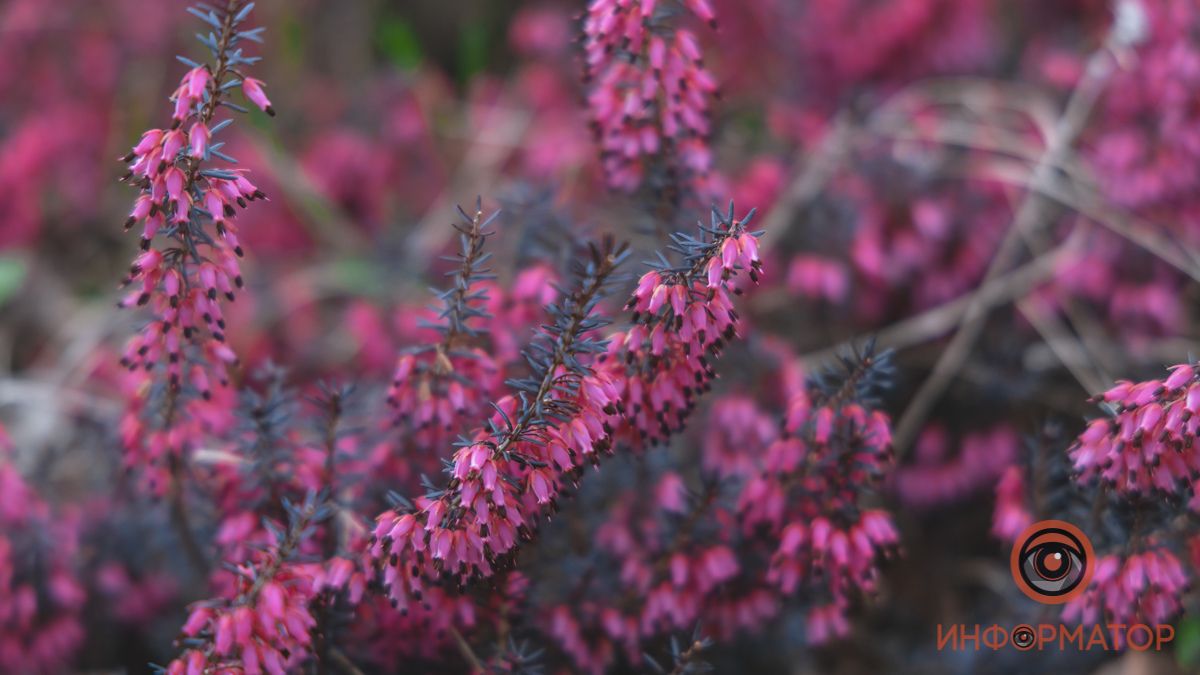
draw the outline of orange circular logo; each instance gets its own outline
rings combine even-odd
[[[1095,571],[1095,556],[1091,542],[1083,532],[1073,524],[1058,520],[1044,520],[1029,526],[1015,542],[1011,556],[1011,570],[1018,587],[1031,599],[1046,604],[1061,604],[1076,598],[1085,590]]]

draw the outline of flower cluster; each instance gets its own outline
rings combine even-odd
[[[422,597],[427,583],[446,574],[461,586],[474,577],[490,577],[516,547],[520,536],[528,537],[537,526],[543,506],[554,501],[569,475],[577,475],[582,463],[611,448],[609,436],[617,418],[618,391],[609,375],[589,368],[588,361],[606,345],[593,334],[606,323],[593,313],[625,252],[623,247],[592,248],[590,261],[581,272],[577,288],[560,306],[552,306],[553,321],[525,353],[533,375],[510,382],[520,393],[501,398],[487,428],[478,432],[455,452],[447,489],[427,494],[405,513],[394,510],[379,515],[369,554],[378,561],[385,562],[382,582],[395,602],[403,608]]]
[[[944,428],[930,427],[919,437],[915,447],[915,464],[896,469],[893,483],[897,495],[908,505],[927,508],[957,501],[993,484],[1013,464],[1019,445],[1017,435],[1008,426],[998,426],[992,429],[966,434],[955,440]],[[956,445],[959,450],[952,456],[947,458],[948,450]]]
[[[407,351],[399,357],[387,401],[395,409],[397,423],[405,425],[404,431],[423,447],[437,448],[450,441],[465,420],[478,419],[491,396],[497,391],[502,380],[501,369],[488,352],[467,342],[480,337],[481,331],[475,325],[490,316],[485,308],[489,298],[488,290],[482,286],[491,276],[483,265],[490,256],[483,250],[489,227],[498,215],[496,211],[486,218],[478,201],[473,215],[459,210],[465,222],[454,226],[460,235],[461,249],[457,256],[458,268],[454,273],[454,285],[440,294],[443,305],[438,318],[445,322],[436,327],[441,337],[438,344]]]
[[[1183,0],[1156,2],[1130,0],[1119,4],[1114,19],[1129,34],[1126,41],[1134,47],[1138,66],[1117,73],[1108,89],[1090,155],[1107,192],[1115,203],[1150,216],[1175,218],[1174,213],[1182,211],[1182,225],[1192,237],[1200,234],[1191,197],[1200,179],[1195,166],[1200,153],[1200,117],[1190,102],[1190,94],[1200,82],[1200,48],[1193,36],[1200,23],[1200,13],[1194,4]]]
[[[584,566],[556,594],[544,623],[546,632],[562,644],[579,670],[601,673],[617,662],[648,663],[644,654],[655,640],[700,621],[718,640],[757,630],[784,611],[799,607],[807,614],[806,631],[812,642],[825,642],[848,633],[850,604],[878,583],[877,559],[896,550],[899,536],[888,514],[867,504],[866,492],[881,482],[890,451],[886,417],[870,410],[873,392],[888,372],[887,357],[867,354],[860,373],[852,367],[842,403],[827,404],[842,416],[820,444],[813,437],[819,425],[806,418],[810,397],[828,399],[839,392],[818,378],[807,388],[783,384],[794,395],[789,424],[776,424],[752,397],[730,393],[713,402],[699,441],[702,445],[699,481],[674,466],[666,453],[648,452],[638,457],[638,470],[616,465],[605,483],[581,494],[585,510],[604,514],[590,536],[597,547],[581,561]],[[780,467],[783,445],[814,450],[787,472]],[[810,462],[813,470],[805,477],[801,465]]]
[[[884,478],[891,463],[891,424],[886,414],[871,407],[882,377],[890,373],[889,353],[875,354],[870,344],[859,357],[842,359],[845,372],[839,383],[820,376],[808,390],[797,393],[789,403],[784,426],[785,434],[765,449],[763,472],[745,484],[739,496],[740,521],[747,535],[766,531],[777,548],[771,556],[767,581],[789,595],[802,588],[813,594],[808,639],[814,643],[845,635],[850,627],[844,616],[855,593],[874,591],[878,575],[877,558],[893,554],[900,540],[888,512],[865,506],[867,496]]]
[[[80,520],[77,514],[60,512],[52,507],[29,485],[12,464],[6,434],[0,426],[0,670],[16,673],[56,672],[66,668],[85,639],[82,617],[86,594],[74,565],[79,550]]]
[[[958,71],[985,63],[990,55],[991,38],[986,18],[989,7],[986,0],[899,0],[895,2],[877,3],[861,0],[835,0],[806,5],[803,15],[795,18],[796,41],[806,53],[803,57],[821,94],[833,98],[844,88],[874,80],[885,86],[894,86],[917,73]]]
[[[712,158],[707,139],[711,131],[709,100],[717,91],[716,81],[704,65],[696,35],[689,29],[673,26],[673,12],[657,0],[591,0],[584,25],[585,77],[592,84],[587,103],[609,185],[630,192],[647,183],[658,189],[675,189],[678,184],[704,196]],[[715,26],[715,16],[709,0],[683,0],[682,5],[698,18]],[[649,176],[653,169],[665,172],[665,176]]]
[[[179,425],[177,419],[202,415],[203,410],[182,412],[190,400],[210,400],[214,387],[227,385],[229,368],[238,358],[227,343],[222,300],[232,301],[243,282],[239,260],[244,253],[239,241],[235,206],[266,197],[240,170],[207,167],[213,158],[234,164],[216,137],[232,120],[217,120],[219,109],[245,110],[229,100],[229,90],[239,85],[247,99],[272,115],[273,110],[258,81],[243,72],[258,59],[243,54],[242,42],[260,42],[262,30],[241,27],[254,4],[231,0],[219,9],[195,8],[191,11],[213,30],[200,39],[212,54],[212,63],[200,64],[181,57],[190,67],[173,93],[174,109],[170,127],[148,130],[124,160],[130,165],[123,179],[140,190],[125,225],[127,230],[140,223],[142,253],[135,259],[123,284],[129,289],[119,306],[149,306],[153,319],[127,344],[121,363],[132,371],[143,373],[125,423],[129,465],[161,472],[165,458],[176,456],[194,439],[188,425]],[[159,420],[145,407],[162,408]],[[162,397],[151,406],[147,403],[154,396]]]
[[[620,658],[635,664],[644,663],[644,653],[656,638],[684,629],[700,620],[716,635],[728,637],[740,629],[750,628],[777,611],[775,602],[756,593],[733,591],[743,567],[730,543],[730,533],[723,533],[712,526],[728,515],[710,489],[690,500],[678,475],[667,472],[651,491],[632,490],[619,493],[594,536],[597,546],[587,574],[567,586],[566,596],[582,600],[551,605],[543,621],[546,632],[560,641],[579,671],[603,672]]]
[[[1193,443],[1200,425],[1200,375],[1193,364],[1181,364],[1172,367],[1170,375],[1166,379],[1140,382],[1121,381],[1097,398],[1114,410],[1114,417],[1103,417],[1091,422],[1068,451],[1076,469],[1083,478],[1099,477],[1121,494],[1178,496],[1192,492],[1194,482],[1200,472],[1200,449]]]
[[[769,446],[777,437],[777,423],[749,397],[733,395],[723,397],[713,402],[707,417],[702,450],[702,466],[710,474],[724,477],[753,475],[761,458],[756,451]]]
[[[339,586],[348,579],[345,566],[339,565],[337,573],[318,578],[311,566],[292,561],[312,524],[327,517],[326,509],[312,496],[304,504],[288,508],[289,525],[286,532],[278,531],[276,544],[253,560],[236,567],[238,591],[231,600],[206,601],[194,605],[181,631],[185,651],[164,670],[170,675],[195,675],[210,672],[231,672],[283,674],[302,663],[312,647],[312,633],[316,622],[309,610],[309,604],[323,585]]]
[[[1106,623],[1132,625],[1137,623],[1160,624],[1173,620],[1181,610],[1180,597],[1189,584],[1182,562],[1168,548],[1152,547],[1138,553],[1105,556],[1096,561],[1096,571],[1090,585],[1083,595],[1067,604],[1063,613],[1064,620],[1088,624]]]
[[[551,306],[553,321],[525,353],[533,375],[511,381],[519,395],[500,399],[488,428],[462,444],[454,456],[447,489],[426,494],[410,508],[384,513],[377,522],[371,556],[384,564],[383,583],[401,608],[423,597],[431,582],[445,576],[463,586],[473,578],[491,576],[517,546],[519,538],[532,536],[543,513],[556,509],[560,494],[577,483],[586,462],[597,463],[601,452],[612,452],[614,441],[662,440],[679,427],[713,372],[707,360],[735,335],[736,316],[729,301],[730,283],[742,268],[756,279],[759,269],[755,236],[744,228],[749,218],[734,219],[731,211],[727,216],[714,212],[713,222],[698,238],[677,236],[682,266],[665,265],[643,276],[628,306],[634,310],[634,327],[605,341],[594,335],[606,322],[592,314],[617,263],[625,256],[623,247],[595,249],[575,292],[558,306]]]
[[[1088,523],[1088,532],[1098,555],[1092,581],[1082,595],[1065,605],[1063,619],[1081,623],[1166,623],[1182,612],[1184,594],[1190,586],[1189,573],[1176,552],[1187,548],[1189,533],[1175,524],[1187,498],[1194,493],[1194,453],[1195,431],[1190,407],[1200,400],[1200,383],[1194,364],[1173,365],[1167,378],[1140,382],[1121,381],[1092,400],[1112,415],[1091,421],[1064,453],[1058,443],[1048,452],[1042,450],[1028,467],[1012,466],[1005,471],[997,488],[992,533],[1010,543],[1032,522],[1044,518],[1063,518]]]
[[[683,256],[683,265],[673,266],[664,262],[641,277],[625,308],[632,310],[633,327],[612,338],[608,358],[621,373],[622,399],[627,407],[629,441],[638,445],[659,443],[681,429],[698,396],[707,390],[715,373],[710,360],[718,356],[725,345],[738,335],[739,317],[730,296],[741,293],[736,274],[744,269],[749,280],[757,284],[761,270],[756,233],[748,229],[754,210],[739,220],[734,217],[732,202],[726,215],[713,208],[710,226],[703,227],[699,239],[683,233],[673,234],[673,248]]]

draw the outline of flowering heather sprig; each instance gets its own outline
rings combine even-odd
[[[681,475],[667,470],[656,483],[616,496],[616,508],[595,534],[601,559],[592,568],[605,577],[592,585],[585,574],[567,604],[552,607],[544,626],[582,671],[603,672],[620,653],[632,663],[640,662],[646,642],[695,623],[701,617],[723,637],[753,626],[777,612],[778,605],[763,588],[744,588],[739,579],[741,566],[729,537],[736,534],[734,515],[718,500],[717,483],[712,482],[690,502]],[[734,219],[732,205],[728,214],[714,212],[711,227],[701,226],[699,237],[677,236],[674,250],[682,255],[682,264],[673,267],[664,259],[642,278],[626,308],[633,310],[633,327],[614,335],[597,369],[610,371],[623,390],[624,416],[615,436],[618,442],[636,448],[666,439],[681,428],[695,401],[715,374],[709,362],[737,332],[738,315],[730,310],[741,270],[756,281],[762,268],[757,258],[757,234],[746,229],[750,217]],[[740,439],[751,442],[757,433],[774,434],[761,427]]]
[[[653,485],[636,486],[613,495],[611,510],[594,534],[595,548],[589,571],[574,580],[564,594],[572,600],[551,610],[543,630],[559,639],[579,670],[596,673],[604,672],[619,653],[635,665],[645,658],[643,651],[656,639],[695,624],[700,618],[720,636],[727,636],[777,609],[769,600],[765,608],[751,592],[738,583],[742,568],[732,541],[737,529],[729,526],[733,518],[719,497],[719,484],[714,480],[690,495],[679,475],[667,470]]]
[[[675,249],[683,255],[683,265],[674,268],[665,262],[642,278],[628,307],[634,310],[634,327],[606,342],[590,335],[607,323],[592,314],[616,265],[627,255],[623,247],[594,248],[578,289],[559,306],[550,306],[553,322],[525,353],[533,375],[509,382],[519,393],[499,400],[487,431],[462,444],[454,457],[448,489],[430,492],[412,508],[380,515],[370,556],[386,564],[382,581],[399,607],[421,598],[427,581],[450,574],[461,586],[476,576],[489,577],[517,546],[517,537],[531,537],[543,513],[555,509],[560,492],[577,481],[585,461],[599,462],[598,452],[612,451],[614,439],[661,440],[678,428],[714,373],[707,360],[736,334],[737,316],[729,297],[734,276],[743,268],[756,281],[760,267],[756,236],[744,228],[752,213],[742,220],[734,219],[732,203],[727,217],[714,210],[712,224],[697,237],[677,235]]]
[[[1130,496],[1149,496],[1153,494],[1176,498],[1194,495],[1194,483],[1200,474],[1200,446],[1195,441],[1200,424],[1200,374],[1194,364],[1181,364],[1172,367],[1168,378],[1137,383],[1122,381],[1093,400],[1108,405],[1115,415],[1094,420],[1067,451],[1082,480],[1098,477],[1120,494]]]
[[[459,263],[458,269],[450,273],[454,278],[454,285],[438,294],[443,304],[437,317],[445,322],[435,327],[441,335],[439,343],[407,350],[399,357],[387,399],[396,412],[397,423],[404,423],[409,433],[424,437],[420,441],[424,447],[435,447],[452,439],[463,420],[478,419],[491,395],[497,390],[502,380],[501,369],[488,352],[468,343],[481,337],[485,329],[484,320],[490,318],[486,308],[489,296],[483,282],[495,278],[484,265],[492,254],[484,252],[484,244],[491,233],[488,229],[500,213],[494,212],[485,218],[480,199],[472,216],[458,208],[464,222],[453,226],[459,232],[461,251],[452,260]]]
[[[284,504],[288,519],[286,532],[273,526],[275,543],[255,559],[237,566],[237,592],[230,598],[194,604],[182,629],[181,643],[188,648],[164,670],[170,675],[195,675],[232,672],[283,674],[304,661],[311,649],[315,622],[308,605],[323,586],[317,580],[321,567],[297,562],[293,560],[316,525],[330,514],[324,499],[311,493],[302,505]],[[325,579],[331,586],[335,580]]]
[[[753,209],[740,219],[735,219],[732,201],[726,215],[713,208],[710,227],[701,225],[699,237],[675,232],[672,249],[683,256],[682,265],[672,266],[664,258],[640,279],[626,307],[633,311],[631,329],[613,337],[609,352],[613,360],[622,362],[623,399],[628,409],[628,422],[622,436],[637,445],[659,443],[681,428],[700,394],[707,391],[715,374],[710,359],[717,357],[728,342],[738,335],[739,318],[730,295],[742,293],[735,283],[738,272],[745,269],[751,281],[757,283],[762,268],[758,253],[758,233],[746,229],[754,214]]]
[[[874,591],[878,574],[876,560],[897,550],[899,538],[888,512],[866,506],[864,498],[881,482],[892,462],[890,423],[886,414],[873,408],[877,391],[891,372],[890,353],[874,354],[874,344],[868,344],[861,354],[841,359],[845,371],[839,376],[815,375],[808,391],[797,394],[788,405],[783,437],[767,448],[764,473],[746,484],[738,500],[745,533],[767,532],[779,546],[771,558],[766,580],[789,595],[802,587],[813,594],[814,606],[810,611],[808,639],[814,643],[845,635],[850,628],[844,614],[855,594]]]
[[[461,444],[454,456],[446,490],[433,490],[412,507],[379,515],[369,556],[384,564],[382,583],[398,606],[404,608],[423,597],[427,584],[446,575],[463,587],[471,578],[491,576],[517,546],[517,537],[532,537],[545,504],[552,504],[568,471],[576,474],[583,459],[612,448],[608,437],[617,419],[619,399],[616,387],[607,374],[593,371],[588,364],[606,345],[592,334],[608,322],[594,314],[618,264],[627,257],[627,250],[610,242],[601,247],[592,247],[589,262],[580,270],[577,288],[561,304],[548,307],[553,319],[524,354],[532,375],[509,383],[519,394],[500,399],[487,429]]]
[[[1063,618],[1068,621],[1090,624],[1106,623],[1132,625],[1138,623],[1158,624],[1169,622],[1181,612],[1181,599],[1190,585],[1183,565],[1173,552],[1164,547],[1152,546],[1141,552],[1124,555],[1107,555],[1097,560],[1094,578],[1085,593],[1064,607]]]
[[[148,130],[124,160],[130,167],[123,179],[141,190],[126,223],[126,230],[141,222],[141,252],[123,283],[131,289],[118,305],[122,307],[149,305],[153,318],[128,344],[121,363],[132,370],[145,372],[145,383],[167,382],[162,422],[126,435],[136,440],[129,459],[132,464],[153,464],[169,454],[181,452],[188,440],[174,429],[180,395],[209,400],[214,386],[228,382],[228,367],[238,360],[226,342],[221,298],[231,301],[243,283],[238,260],[243,254],[238,238],[234,206],[266,197],[240,170],[205,167],[213,157],[233,164],[236,160],[220,151],[224,143],[213,140],[232,120],[215,121],[221,106],[240,111],[246,110],[229,100],[229,90],[240,85],[246,97],[268,113],[274,114],[260,82],[245,75],[243,69],[259,59],[242,54],[242,41],[261,42],[261,28],[248,30],[241,27],[254,4],[231,0],[218,9],[201,5],[188,9],[213,29],[198,39],[211,51],[212,63],[202,64],[180,57],[190,68],[173,94],[174,110],[170,128]],[[143,397],[151,397],[154,388],[144,385]],[[138,427],[138,419],[129,419],[126,426]],[[164,379],[150,374],[162,369]]]
[[[657,178],[652,186],[673,189],[682,184],[699,196],[705,196],[711,162],[709,98],[717,94],[716,81],[705,67],[697,38],[691,31],[674,25],[679,8],[716,27],[715,16],[709,0],[594,0],[589,4],[584,24],[585,77],[592,85],[587,104],[609,186],[631,192],[644,184],[651,170],[661,170],[666,176]]]

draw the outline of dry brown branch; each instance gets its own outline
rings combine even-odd
[[[989,308],[975,296],[963,316],[958,331],[942,353],[930,374],[917,389],[895,426],[894,443],[897,454],[903,454],[912,444],[930,412],[970,353],[982,332]],[[1061,163],[1082,130],[1114,67],[1108,45],[1096,51],[1089,59],[1084,75],[1072,93],[1048,140],[1045,154],[1034,168],[1031,182],[1036,185],[1049,182],[1054,174],[1056,165]],[[1046,218],[1048,200],[1037,190],[1030,190],[1022,202],[984,277],[984,285],[1003,274],[1016,261],[1029,230],[1040,227]]]

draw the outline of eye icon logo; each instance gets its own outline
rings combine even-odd
[[[1044,604],[1061,604],[1076,598],[1085,590],[1095,571],[1095,556],[1091,542],[1076,526],[1060,520],[1045,520],[1033,524],[1023,532],[1014,545],[1011,556],[1011,570],[1018,587],[1030,598]]]

